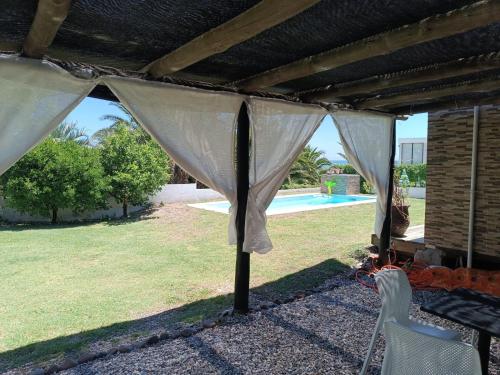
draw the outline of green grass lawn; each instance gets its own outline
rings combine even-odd
[[[147,219],[68,226],[0,226],[0,296],[0,370],[34,360],[39,360],[64,352],[82,349],[99,339],[105,339],[121,331],[128,333],[133,326],[141,333],[141,322],[156,317],[163,325],[176,321],[193,321],[212,314],[231,304],[234,276],[235,250],[227,244],[227,215],[171,204]],[[315,286],[343,267],[354,263],[353,253],[369,243],[374,219],[374,204],[366,204],[269,217],[269,230],[275,249],[266,255],[253,254],[251,258],[251,283],[254,291],[270,298]],[[410,200],[412,225],[423,224],[425,200]]]

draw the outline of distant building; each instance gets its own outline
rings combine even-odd
[[[398,140],[399,148],[400,164],[427,164],[427,138],[401,138]]]

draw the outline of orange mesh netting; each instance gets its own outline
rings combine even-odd
[[[450,291],[457,288],[465,288],[470,289],[500,297],[500,271],[492,271],[462,268],[452,269],[446,267],[436,266],[429,266],[425,264],[409,261],[403,263],[396,262],[395,255],[390,260],[390,264],[380,268],[376,268],[374,260],[377,258],[372,258],[370,269],[361,269],[356,272],[356,280],[365,286],[376,289],[376,285],[373,279],[373,275],[378,272],[385,269],[401,269],[406,272],[410,283],[415,290],[429,290],[444,289]]]

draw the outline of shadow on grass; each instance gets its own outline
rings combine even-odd
[[[146,335],[150,330],[170,328],[179,322],[193,322],[198,321],[205,317],[213,316],[232,305],[233,294],[228,294],[200,300],[144,318],[135,320],[115,323],[108,326],[38,342],[0,353],[0,372],[32,362],[44,361],[62,354],[70,355],[75,354],[97,341],[110,341],[124,335],[135,335],[139,336]],[[271,300],[282,297],[287,297],[292,293],[316,287],[335,274],[346,268],[346,265],[334,259],[329,259],[314,266],[251,289],[252,293],[260,297]]]

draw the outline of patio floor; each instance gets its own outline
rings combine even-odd
[[[243,316],[231,317],[222,325],[212,329],[206,329],[190,337],[164,341],[156,345],[128,353],[118,354],[79,366],[67,371],[62,374],[140,374],[144,373],[171,374],[355,374],[359,372],[377,316],[379,305],[378,296],[370,290],[345,277],[338,277],[329,281],[329,289],[300,300]],[[466,338],[470,333],[462,327],[420,312],[415,303],[412,314],[438,324],[461,330]],[[500,375],[500,344],[497,339],[492,345],[490,374]],[[370,374],[379,374],[384,341],[381,337],[375,351]],[[421,301],[433,297],[429,292],[420,292],[415,298]]]

